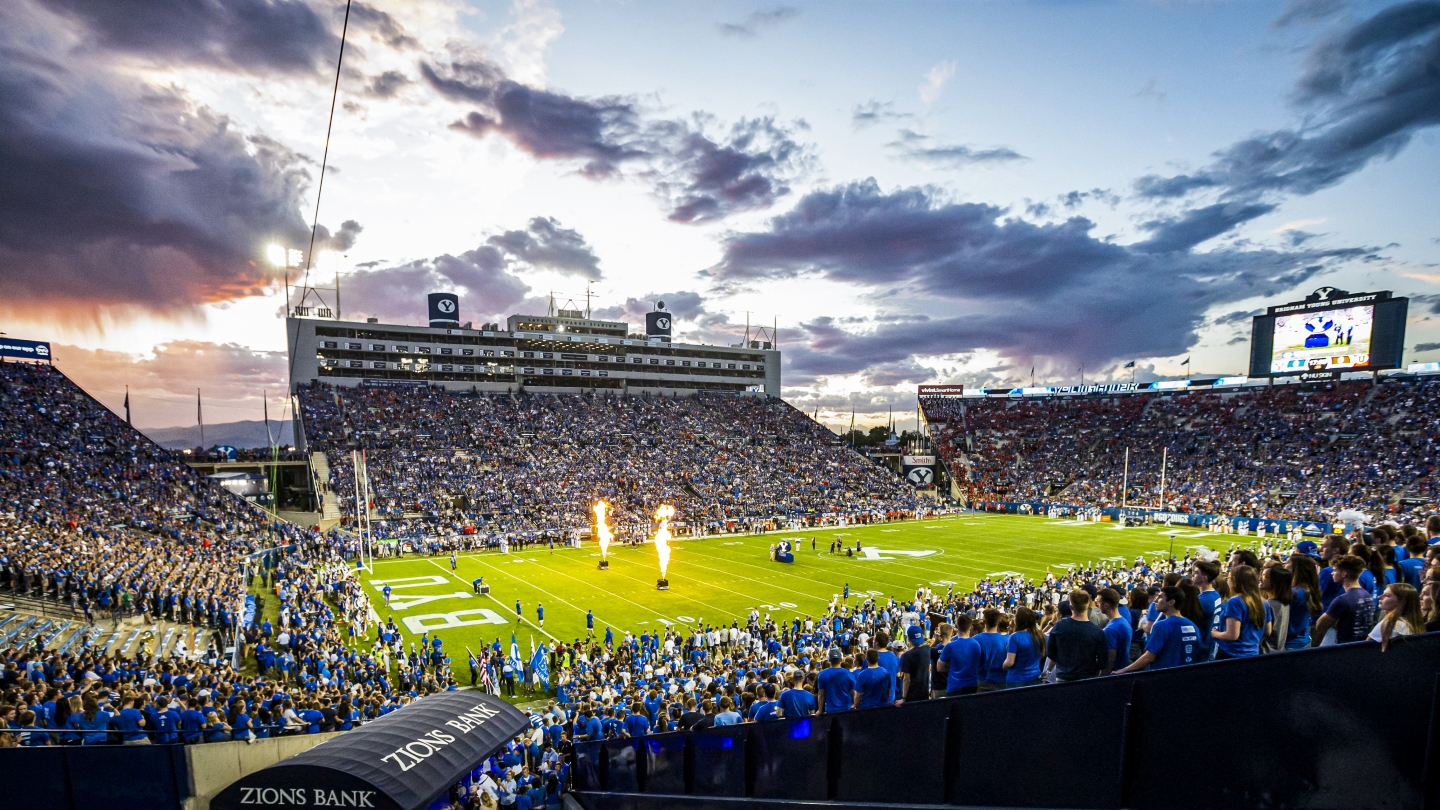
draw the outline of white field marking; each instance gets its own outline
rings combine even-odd
[[[461,591],[451,593],[427,595],[414,594],[406,595],[397,595],[393,597],[390,604],[385,607],[390,612],[399,611],[408,611],[420,606],[431,602],[452,599],[469,599],[474,597],[474,593]]]
[[[1021,572],[1011,571],[1001,571],[999,572],[993,572],[987,575],[987,578],[1019,576],[1023,576]]]
[[[730,546],[735,546],[744,545],[744,541],[732,541],[723,543],[723,545]]]
[[[403,617],[402,622],[412,634],[478,625],[492,624],[509,625],[508,621],[495,611],[487,608],[464,610],[447,613],[427,614]],[[444,624],[427,624],[426,619],[444,619]],[[477,615],[480,619],[464,620],[459,617]]]
[[[375,590],[383,592],[385,586],[390,584],[392,591],[412,588],[427,587],[447,584],[446,578],[439,575],[424,575],[420,576],[388,579],[374,579],[368,580]],[[411,583],[409,584],[397,584],[399,583]]]
[[[911,558],[932,556],[936,554],[936,550],[904,550],[882,549],[868,546],[863,548],[859,559],[870,561],[887,561],[907,557]],[[884,556],[882,555],[900,555],[898,556]]]
[[[560,640],[542,627],[522,615],[515,617],[521,622],[529,625],[552,640],[557,642]],[[456,579],[468,585],[473,584],[468,582],[453,572],[449,572],[442,566],[433,559],[427,559],[427,561],[449,574]],[[509,608],[493,594],[488,594],[487,596],[501,606],[506,612],[499,613],[506,616]],[[578,611],[579,609],[572,604],[547,593],[548,597],[554,599],[570,606]],[[496,568],[497,572],[500,569]]]
[[[896,533],[900,531],[899,529],[882,529],[879,531],[886,533]]]

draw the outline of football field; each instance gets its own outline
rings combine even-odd
[[[979,578],[1018,572],[1034,578],[1092,561],[1162,556],[1170,550],[1170,530],[1027,516],[974,514],[955,517],[857,527],[672,541],[668,591],[657,590],[658,564],[655,546],[611,547],[609,570],[597,570],[599,548],[588,540],[581,548],[533,549],[517,553],[479,552],[459,555],[453,573],[448,556],[377,559],[374,573],[361,572],[367,595],[381,619],[393,617],[408,641],[426,630],[443,638],[458,678],[469,684],[464,652],[500,638],[506,651],[513,630],[526,657],[531,646],[553,638],[569,642],[586,636],[586,611],[594,611],[597,636],[610,626],[617,634],[661,629],[665,624],[728,623],[756,608],[781,620],[824,613],[828,602],[848,584],[853,594],[908,598],[920,585],[969,591]],[[1174,551],[1229,545],[1239,539],[1181,527],[1175,530]],[[794,564],[769,561],[768,547],[784,537],[797,545]],[[852,547],[861,540],[863,553],[852,557],[829,554],[830,543],[836,536]],[[490,596],[473,595],[471,582],[481,576],[491,588]],[[393,588],[389,607],[385,606],[382,590],[387,583]],[[539,627],[537,608],[544,604],[544,628]]]

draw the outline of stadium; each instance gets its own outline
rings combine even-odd
[[[1040,241],[1077,222],[1001,222],[1001,208],[940,201],[913,187],[893,209],[873,204],[874,178],[827,199],[814,190],[792,212],[711,234],[725,256],[696,276],[714,281],[710,300],[685,292],[592,303],[589,287],[605,278],[580,234],[540,216],[459,256],[358,263],[323,283],[311,265],[349,251],[361,226],[322,227],[318,187],[308,228],[244,247],[237,265],[266,275],[197,296],[216,311],[252,296],[281,307],[234,321],[283,345],[283,411],[264,410],[263,441],[206,441],[200,391],[193,397],[198,443],[157,441],[70,347],[74,313],[47,313],[56,334],[0,335],[0,770],[6,807],[139,810],[342,807],[394,810],[870,810],[874,808],[1440,808],[1440,363],[1415,361],[1439,295],[1323,285],[1331,261],[1381,262],[1375,252],[1304,247],[1316,235],[1280,228],[1295,267],[1213,299],[1235,312],[1155,319],[1190,293],[1166,289],[1140,331],[1084,322],[1036,339],[1124,344],[1078,357],[1074,380],[1039,351],[999,353],[1002,375],[975,354],[1065,319],[1055,308],[1027,327],[1015,307],[990,345],[903,330],[948,327],[935,312],[875,309],[862,334],[841,316],[805,317],[782,345],[779,321],[832,304],[815,279],[927,251],[916,223],[881,238],[866,229],[900,210],[980,219]],[[743,120],[722,145],[705,134],[706,115],[662,120],[632,97],[570,97],[454,41],[449,63],[371,77],[350,115],[424,86],[449,101],[485,107],[445,126],[462,137],[503,136],[525,160],[575,159],[565,181],[643,182],[673,226],[763,209],[788,192],[786,145],[754,146],[810,127]],[[317,37],[333,75],[324,151],[318,162],[258,135],[224,153],[232,164],[290,160],[327,178],[331,133],[346,59],[440,51],[378,8],[346,1],[338,30]],[[931,107],[956,67],[926,73],[921,113],[873,100],[846,120],[851,132],[900,120],[894,160],[1022,161],[1011,149],[924,146]],[[281,106],[280,56],[246,55],[219,32],[276,10],[227,5],[202,54],[167,39],[165,60],[244,74],[260,103]],[[1057,242],[1089,240],[1083,263],[1117,251],[1153,272],[1229,278],[1219,253],[1251,250],[1242,239],[1204,254],[1156,244],[1176,220],[1153,219],[1141,248],[1067,231]],[[1383,32],[1413,26],[1433,50],[1440,11],[1420,1],[1376,13],[1347,38],[1317,44],[1311,59],[1366,51]],[[714,302],[761,283],[762,254],[777,273],[771,323],[730,321]],[[128,277],[155,244],[165,257],[206,240],[176,224],[145,224],[146,240],[100,274]],[[1217,335],[1249,364],[1226,375],[1191,373],[1189,352]],[[781,7],[718,26],[716,35],[750,44],[801,13]],[[564,262],[578,262],[586,296],[522,295]],[[1232,182],[1208,171],[1136,183],[1156,198]],[[206,199],[262,185],[248,169],[191,199],[179,219],[203,217]],[[1152,344],[1149,332],[1182,334],[1183,372],[1164,373]],[[956,277],[989,259],[968,245],[933,263]],[[1202,209],[1208,218],[1271,206],[1255,197]],[[147,329],[184,331],[178,306],[158,309]],[[199,352],[205,381],[232,373],[214,348]],[[805,231],[837,210],[865,212],[828,233]],[[820,417],[844,418],[829,378],[847,379],[848,430]],[[88,181],[49,170],[72,199],[90,194]],[[886,267],[865,306],[903,288]],[[0,269],[14,261],[12,226],[0,224]],[[121,72],[158,57],[131,41]],[[295,0],[286,26],[303,30],[313,5]],[[776,172],[706,182],[740,164]],[[978,333],[988,328],[983,306],[958,318]],[[1079,204],[1030,204],[1032,219]],[[914,408],[913,430],[894,418],[895,403]],[[86,47],[118,49],[118,27]],[[965,355],[957,370],[914,364]],[[65,26],[102,25],[74,8]],[[593,114],[583,139],[561,129]],[[410,190],[388,192],[433,217]],[[998,272],[969,280],[979,299]],[[194,278],[219,265],[178,262]]]

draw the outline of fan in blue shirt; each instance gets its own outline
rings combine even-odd
[[[146,740],[147,736],[142,729],[146,724],[143,713],[134,707],[134,700],[126,701],[125,708],[121,709],[114,721],[114,728],[121,733],[121,742],[137,742]]]
[[[187,708],[179,713],[179,727],[181,741],[185,743],[199,742],[203,737],[204,716],[198,709],[198,701],[192,700]]]
[[[1258,578],[1253,567],[1241,564],[1228,572],[1233,595],[1225,603],[1220,612],[1216,629],[1212,630],[1212,637],[1217,645],[1217,658],[1232,658],[1259,656],[1260,641],[1272,621],[1269,605],[1264,600],[1258,586]]]
[[[856,708],[869,708],[889,705],[892,701],[892,691],[893,677],[878,664],[879,652],[874,649],[867,651],[866,660],[867,666],[859,671],[855,676],[855,684],[854,689],[858,698]]]
[[[1121,614],[1120,594],[1112,588],[1103,588],[1098,593],[1100,605],[1108,620],[1103,630],[1110,658],[1109,670],[1113,672],[1128,666],[1133,633],[1129,617]]]
[[[823,698],[821,713],[830,712],[842,712],[850,709],[853,704],[853,694],[855,683],[854,676],[841,666],[842,654],[838,647],[832,647],[829,652],[830,667],[820,673],[817,679],[817,687]]]
[[[978,685],[978,666],[981,656],[981,649],[976,641],[966,636],[969,624],[968,617],[960,616],[957,625],[957,636],[945,645],[941,653],[936,670],[947,674],[946,695],[951,696],[976,692]]]
[[[629,737],[641,737],[649,732],[651,724],[643,706],[637,704],[632,707],[632,711],[624,720],[624,727]]]
[[[815,713],[817,706],[817,702],[814,695],[802,688],[803,682],[803,676],[796,674],[791,688],[786,690],[780,695],[777,706],[779,714],[785,719],[794,719],[807,717]]]
[[[1004,663],[1007,656],[1008,635],[998,632],[1000,613],[996,608],[987,608],[983,614],[985,630],[972,638],[980,647],[979,666],[979,683],[981,689],[989,688],[994,689],[1003,688],[1006,677]]]
[[[1194,623],[1180,615],[1178,608],[1184,594],[1178,586],[1165,586],[1154,601],[1163,617],[1153,624],[1144,652],[1139,658],[1118,672],[1136,672],[1149,667],[1157,670],[1195,663],[1197,650],[1200,645],[1199,631]]]

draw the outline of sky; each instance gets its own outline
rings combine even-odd
[[[783,4],[517,0],[356,0],[300,0],[9,0],[0,12],[0,332],[53,342],[57,366],[117,411],[128,387],[138,427],[194,424],[196,388],[203,391],[207,423],[280,415],[285,393],[285,272],[266,258],[270,244],[303,251],[321,284],[339,275],[343,318],[421,324],[426,292],[459,292],[462,319],[482,323],[592,295],[596,314],[638,322],[656,299],[668,302],[682,340],[735,343],[750,325],[778,326],[786,400],[834,425],[912,418],[917,384],[1014,385],[1126,380],[1181,376],[1246,372],[1250,316],[1323,286],[1412,296],[1405,362],[1440,360],[1440,0],[1389,3],[1352,0],[1115,0]]]

